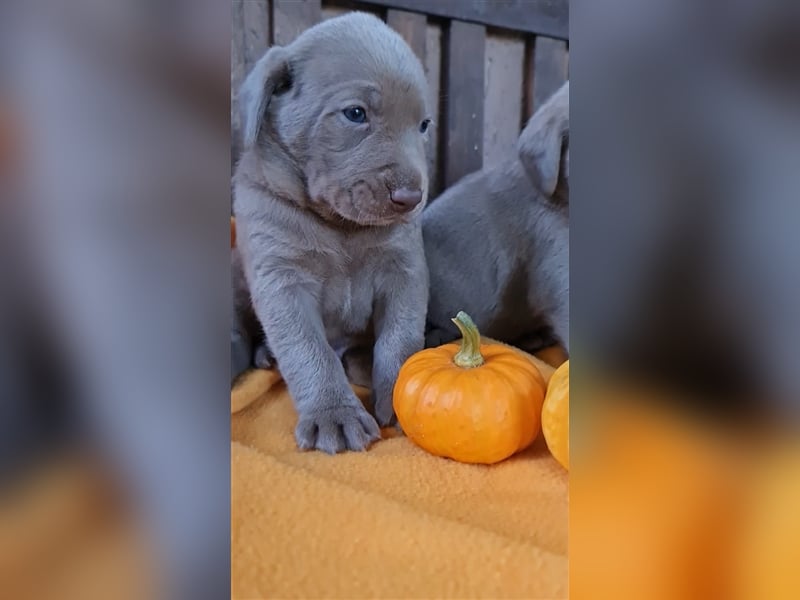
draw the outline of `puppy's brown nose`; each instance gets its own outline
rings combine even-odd
[[[407,188],[401,188],[391,192],[390,196],[393,203],[397,208],[405,211],[409,211],[418,205],[422,200],[423,195],[422,190],[414,190]]]

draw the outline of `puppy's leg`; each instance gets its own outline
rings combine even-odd
[[[570,284],[569,275],[568,254],[563,252],[550,260],[531,264],[528,274],[529,285],[528,294],[528,302],[530,307],[539,311],[543,314],[547,325],[549,325],[556,340],[569,353],[569,314],[570,310],[569,293]],[[568,239],[557,242],[557,247],[563,247],[568,244]]]
[[[557,338],[569,355],[569,310],[568,305],[557,308],[555,312],[553,320],[553,327]]]
[[[557,295],[557,302],[551,316],[553,332],[558,341],[569,354],[569,289],[568,285]]]
[[[425,320],[428,292],[427,273],[423,262],[415,273],[407,273],[396,278],[384,292],[379,294],[376,305],[375,318],[375,328],[376,342],[374,351],[372,396],[376,418],[381,425],[391,424],[394,418],[393,404],[392,399],[394,386],[401,366],[413,354],[423,349],[425,342]]]
[[[231,386],[239,376],[250,367],[251,361],[252,346],[250,336],[242,324],[234,306],[232,313],[231,340],[230,358],[231,360]]]
[[[245,371],[251,367],[254,343],[253,334],[253,328],[248,326],[248,312],[253,312],[249,300],[249,295],[239,253],[233,248],[231,255],[232,294],[231,327],[231,385]]]
[[[327,341],[323,323],[314,295],[303,284],[284,281],[275,282],[265,278],[256,282],[256,311],[261,321],[272,351],[300,417],[294,434],[298,445],[302,449],[316,449],[332,454],[346,450],[364,450],[372,442],[380,438],[380,431],[375,421],[364,408],[350,386],[339,358]]]
[[[231,336],[231,383],[242,373],[253,366],[257,368],[268,369],[274,365],[274,360],[268,347],[262,327],[255,313],[251,301],[249,290],[240,254],[237,248],[231,250],[231,265],[233,300]]]
[[[353,384],[369,388],[372,383],[373,352],[372,347],[362,346],[355,346],[345,350],[340,357],[349,381]]]

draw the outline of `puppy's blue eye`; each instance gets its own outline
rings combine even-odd
[[[352,122],[357,123],[364,123],[366,120],[366,113],[365,109],[359,106],[352,106],[344,109],[343,113],[346,118]]]
[[[420,125],[420,132],[424,134],[427,131],[431,121],[430,119],[424,119]]]

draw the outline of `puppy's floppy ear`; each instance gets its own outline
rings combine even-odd
[[[268,50],[266,54],[258,60],[240,88],[239,97],[244,148],[249,148],[256,142],[272,96],[277,91],[289,85],[291,76],[288,58],[288,53],[284,47],[274,46]]]
[[[560,171],[562,151],[568,135],[569,121],[568,82],[552,96],[531,118],[521,134],[518,143],[519,157],[529,176],[537,187],[548,196],[552,196],[558,184]]]

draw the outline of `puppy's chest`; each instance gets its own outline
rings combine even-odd
[[[324,324],[329,336],[353,335],[363,333],[368,329],[373,310],[374,300],[377,292],[376,263],[370,260],[362,260],[357,262],[351,261],[338,262],[334,265],[330,265],[321,279],[320,298]]]

